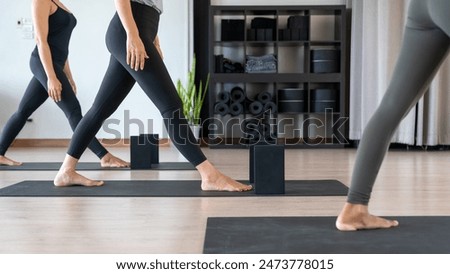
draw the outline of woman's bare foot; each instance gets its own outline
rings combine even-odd
[[[239,192],[248,191],[252,190],[252,186],[240,183],[223,174],[216,169],[209,161],[206,161],[201,164],[197,166],[197,168],[201,174],[202,180],[201,187],[203,191],[222,191]]]
[[[79,174],[74,170],[79,160],[69,155],[66,155],[65,159],[54,180],[54,185],[58,187],[64,187],[76,185],[89,186],[87,187],[100,186],[105,183],[102,181],[97,181],[91,180]]]
[[[78,185],[90,187],[99,186],[103,185],[105,183],[102,181],[97,181],[91,180],[79,174],[74,170],[64,169],[60,169],[54,180],[54,185],[58,187],[64,187]]]
[[[109,153],[107,153],[101,160],[101,166],[105,168],[107,167],[120,168],[125,168],[130,166],[130,164],[129,163],[122,160]]]
[[[398,221],[394,220],[390,220],[379,217],[369,214],[368,210],[368,206],[364,205],[346,203],[343,209],[339,215],[336,221],[336,228],[341,231],[353,231],[367,229],[373,229],[390,228],[395,227],[399,225]]]
[[[13,166],[19,166],[23,164],[21,162],[17,162],[8,158],[4,156],[0,156],[0,165]]]

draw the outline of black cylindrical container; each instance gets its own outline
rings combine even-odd
[[[293,88],[282,89],[278,90],[278,112],[283,113],[299,113],[307,111],[307,98],[306,93],[303,89]]]
[[[336,73],[340,72],[340,51],[336,49],[315,49],[311,51],[311,73]]]
[[[337,112],[339,111],[338,102],[339,95],[339,91],[334,89],[314,89],[312,90],[311,91],[311,112],[324,112],[328,109],[332,110],[333,112]]]

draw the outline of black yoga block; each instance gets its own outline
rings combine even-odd
[[[158,134],[141,134],[138,136],[131,136],[130,147],[131,169],[151,169],[151,164],[159,164],[159,138]]]
[[[308,30],[304,29],[290,29],[291,34],[290,35],[291,40],[294,41],[303,41],[308,40]]]
[[[299,113],[307,111],[307,98],[305,90],[294,88],[287,88],[278,90],[278,112],[283,113]]]
[[[285,161],[284,146],[280,145],[262,145],[256,144],[250,147],[250,182],[254,184],[255,194],[285,194],[285,171],[284,173]]]
[[[313,89],[315,90],[311,90],[311,112],[326,112],[327,109],[331,109],[334,111],[339,111],[338,104],[338,96],[339,92],[337,90],[331,89]]]
[[[245,20],[235,19],[223,19],[221,25],[221,40],[224,41],[244,41],[245,37]]]
[[[290,16],[288,19],[288,28],[291,29],[309,29],[309,25],[310,17],[308,16],[302,16],[298,15],[300,16]]]
[[[291,41],[291,30],[289,29],[280,29],[279,32],[279,40],[282,41]]]
[[[247,40],[250,41],[255,41],[257,40],[256,37],[257,36],[256,29],[248,29],[247,32]]]

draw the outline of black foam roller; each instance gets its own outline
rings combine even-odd
[[[249,105],[249,109],[250,113],[254,115],[258,115],[262,113],[264,108],[264,104],[258,101],[254,101]]]
[[[272,95],[268,92],[262,92],[257,95],[257,100],[260,102],[264,104],[271,101],[272,99]]]
[[[245,93],[243,89],[239,87],[234,87],[231,91],[230,93],[232,102],[239,103],[244,102],[246,98]]]
[[[273,102],[269,102],[264,105],[264,112],[269,111],[273,114],[276,114],[278,110],[278,109],[277,105]]]
[[[228,105],[226,103],[222,102],[219,102],[215,104],[215,113],[219,114],[219,115],[223,116],[227,115],[230,111],[230,109]]]
[[[218,94],[218,101],[224,103],[228,103],[230,99],[230,93],[225,91],[223,91]]]
[[[229,111],[231,115],[236,116],[241,115],[243,113],[244,109],[242,104],[240,103],[232,103],[230,106],[230,111]]]

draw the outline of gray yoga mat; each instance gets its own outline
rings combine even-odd
[[[209,192],[201,191],[199,180],[183,181],[106,181],[104,186],[98,187],[84,187],[80,186],[62,187],[55,187],[52,181],[25,181],[0,189],[0,196],[25,197],[228,197],[257,196],[254,191],[244,192]],[[286,192],[283,196],[343,196],[347,194],[348,188],[338,181],[332,180],[323,180],[319,181],[286,181]]]
[[[353,232],[340,232],[335,227],[336,217],[252,217],[208,218],[204,246],[204,253],[209,254],[450,254],[450,216],[435,216],[429,217],[415,216],[413,217],[388,217],[399,220],[400,226],[395,228],[374,230],[364,230]]]
[[[0,165],[0,171],[50,171],[59,170],[62,163],[60,162],[26,162],[19,166],[8,166]],[[151,170],[195,170],[195,167],[191,163],[187,162],[161,162],[158,164],[153,164]],[[87,171],[106,170],[116,170],[120,171],[127,170],[132,170],[129,168],[105,168],[101,167],[100,163],[96,162],[80,162],[77,166],[77,170]]]

